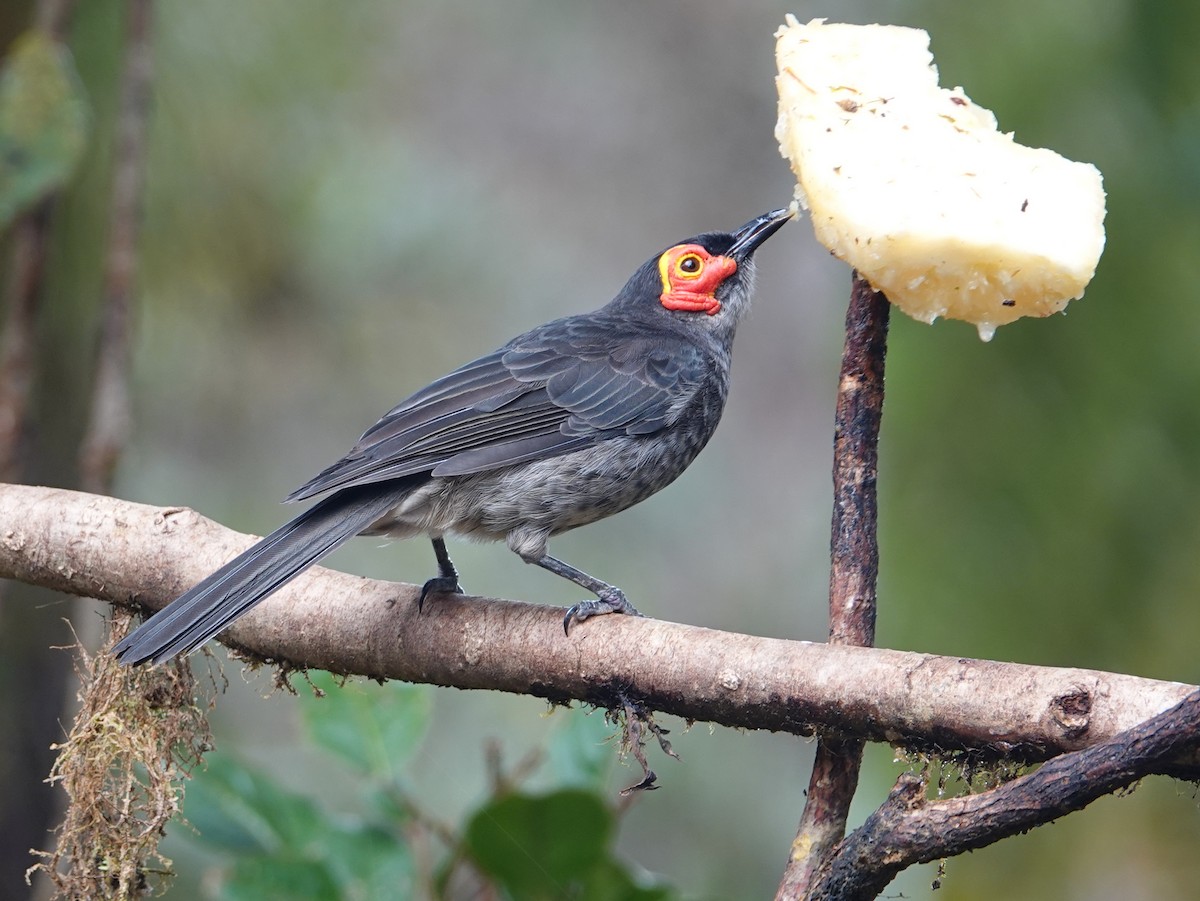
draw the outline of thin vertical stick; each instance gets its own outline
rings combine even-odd
[[[838,391],[834,448],[834,501],[831,544],[830,616],[830,642],[870,647],[875,642],[876,588],[879,563],[877,524],[878,441],[884,400],[884,371],[890,303],[856,273],[846,323],[847,332]]]
[[[836,407],[833,474],[834,494],[831,546],[830,611],[830,643],[867,646],[874,644],[878,566],[877,501],[878,440],[884,396],[884,371],[889,311],[888,300],[855,273],[846,321],[846,333]],[[818,867],[845,834],[848,810],[857,786],[864,745],[862,741],[826,736],[819,739],[805,806],[776,900],[803,898]]]

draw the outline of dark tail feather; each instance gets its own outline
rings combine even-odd
[[[249,611],[256,604],[380,518],[413,490],[418,480],[408,479],[343,489],[310,508],[198,583],[118,643],[114,649],[119,660],[125,664],[158,663],[195,649]]]

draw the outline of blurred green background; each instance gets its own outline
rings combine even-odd
[[[155,83],[135,367],[135,433],[118,475],[118,495],[153,504],[186,504],[238,530],[265,533],[288,515],[276,501],[340,454],[389,406],[425,382],[542,320],[602,305],[645,257],[698,230],[733,227],[790,199],[793,180],[774,143],[773,33],[785,14],[925,27],[946,86],[960,84],[1023,142],[1097,164],[1108,189],[1107,248],[1089,293],[1063,316],[1006,326],[985,346],[969,325],[893,319],[881,456],[882,566],[878,644],[903,649],[1119,671],[1197,683],[1200,568],[1200,352],[1200,54],[1200,6],[1180,0],[972,4],[944,0],[798,5],[764,1],[452,4],[423,0],[162,2],[156,7]],[[813,640],[825,638],[831,422],[849,272],[815,243],[803,222],[763,248],[757,306],[739,334],[733,391],[721,430],[685,478],[648,504],[554,542],[555,553],[621,586],[648,615],[725,629]],[[769,897],[778,881],[803,800],[811,747],[796,738],[669,724],[683,763],[653,759],[664,788],[637,799],[620,828],[619,855],[700,899]],[[1192,787],[1157,779],[1059,823],[950,862],[938,898],[1182,898],[1195,892],[1200,821]],[[91,0],[78,6],[71,42],[94,119],[88,153],[58,212],[44,332],[56,379],[43,382],[41,430],[69,460],[78,435],[98,292],[121,4]],[[451,821],[485,792],[484,744],[495,740],[513,762],[560,725],[537,700],[444,690],[435,692],[430,735],[413,759],[419,800]],[[213,719],[217,743],[336,809],[351,792],[300,733],[296,699],[234,675]],[[579,593],[496,546],[452,548],[469,591],[567,604]],[[387,546],[361,539],[332,562],[363,575],[420,582],[434,571],[427,542]],[[182,870],[172,897],[200,897],[211,860],[181,828],[168,848]],[[897,773],[889,748],[871,749],[856,816],[880,801]],[[888,892],[926,898],[934,868],[909,871]],[[29,23],[29,4],[8,2],[0,20],[6,44]],[[18,692],[27,674],[0,669],[0,692]],[[637,780],[635,768],[613,773],[612,790]]]

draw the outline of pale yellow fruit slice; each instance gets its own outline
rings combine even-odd
[[[798,179],[796,198],[810,212],[818,239],[908,314],[927,323],[943,317],[973,322],[987,341],[998,326],[1024,316],[1048,316],[1082,295],[1092,277],[1104,245],[1105,196],[1099,171],[1093,165],[1069,161],[1052,151],[1022,146],[998,131],[994,114],[972,102],[960,89],[940,89],[926,31],[896,26],[828,24],[816,19],[804,26],[791,16],[777,35],[779,114],[777,138]]]

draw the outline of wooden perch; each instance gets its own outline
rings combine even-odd
[[[605,617],[562,635],[561,608],[483,598],[440,598],[417,614],[417,586],[369,580],[315,567],[260,606],[222,636],[232,647],[295,666],[463,688],[488,689],[614,706],[619,692],[639,698],[648,708],[698,721],[808,735],[817,727],[871,740],[935,750],[971,749],[1035,760],[1101,743],[1180,702],[1194,686],[1089,670],[1035,666],[758,637],[641,618]],[[0,576],[121,604],[158,608],[254,541],[182,508],[145,506],[106,497],[41,487],[0,485]],[[1161,769],[1183,774],[1199,772],[1190,756]]]
[[[1126,787],[1144,776],[1163,771],[1163,763],[1197,747],[1200,720],[1200,692],[1195,692],[1172,708],[1100,744],[1056,758],[1030,774],[983,793],[935,801],[927,800],[925,780],[911,773],[902,775],[884,804],[867,818],[866,822],[842,842],[818,874],[807,897],[813,901],[863,901],[876,897],[901,870],[914,863],[925,863],[976,849],[1054,820],[1083,807],[1102,796]]]
[[[831,645],[874,646],[879,565],[877,481],[878,477],[878,441],[883,412],[885,360],[890,306],[886,298],[855,272],[846,319],[846,328],[835,414],[833,480],[834,498],[831,537],[831,569],[829,603]],[[830,856],[833,846],[843,838],[857,785],[865,746],[861,738],[824,734],[818,741],[802,814],[776,896],[777,901],[790,901],[807,893],[817,868]]]

